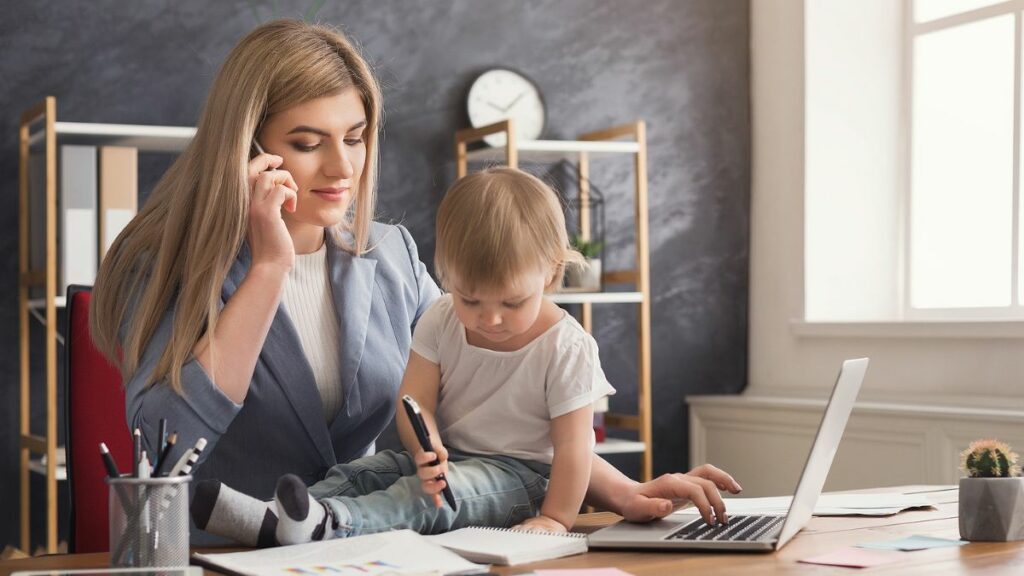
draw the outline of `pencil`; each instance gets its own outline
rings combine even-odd
[[[166,461],[169,457],[171,452],[177,441],[177,432],[173,432],[167,439],[166,443],[158,458],[158,462],[154,471],[154,477],[159,477],[164,469],[167,468]]]
[[[161,457],[163,453],[167,436],[167,418],[160,418],[158,424],[158,438],[153,450],[154,459],[152,463],[154,467],[158,465]]]

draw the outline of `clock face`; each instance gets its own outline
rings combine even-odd
[[[468,97],[468,114],[472,127],[478,127],[488,125],[508,118],[515,119],[518,140],[537,140],[542,133],[545,121],[545,108],[538,89],[531,81],[516,72],[505,69],[493,69],[484,73],[475,80],[470,89]],[[485,142],[492,146],[505,146],[506,138],[504,133],[485,136]]]

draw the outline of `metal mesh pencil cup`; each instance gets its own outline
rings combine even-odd
[[[160,477],[143,479],[123,476],[119,478],[107,478],[109,497],[109,530],[110,564],[114,567],[174,567],[187,566],[189,559],[189,531],[188,512],[190,476]]]

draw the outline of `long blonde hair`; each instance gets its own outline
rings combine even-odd
[[[435,267],[442,284],[450,291],[453,278],[457,278],[462,288],[470,290],[503,288],[514,282],[519,275],[539,271],[551,275],[548,289],[559,287],[566,265],[583,265],[583,255],[570,248],[563,209],[556,193],[539,178],[518,169],[495,167],[468,175],[455,182],[443,198],[437,212]]]
[[[172,332],[147,385],[166,380],[175,391],[181,392],[181,371],[202,336],[216,328],[222,285],[246,238],[250,200],[247,173],[251,144],[268,116],[302,103],[355,88],[364,102],[367,125],[365,130],[366,162],[351,214],[329,234],[340,247],[358,256],[368,251],[368,238],[375,205],[375,185],[377,174],[377,142],[381,100],[379,87],[367,63],[347,37],[329,27],[292,20],[277,20],[260,26],[243,38],[230,53],[212,85],[194,138],[158,183],[144,206],[115,241],[106,256],[97,275],[90,312],[91,335],[98,349],[119,367],[126,382],[138,367],[142,353],[167,311],[174,308]]]

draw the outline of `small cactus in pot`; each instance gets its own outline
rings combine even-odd
[[[994,478],[1020,476],[1021,469],[1017,462],[1019,457],[1006,443],[993,439],[973,441],[968,448],[961,453],[961,470],[971,478]]]
[[[973,541],[1007,541],[1024,539],[1024,478],[1020,477],[1021,469],[1018,463],[1018,455],[1005,443],[992,439],[974,441],[961,454],[960,470],[967,475],[959,480],[959,522],[961,538]]]

